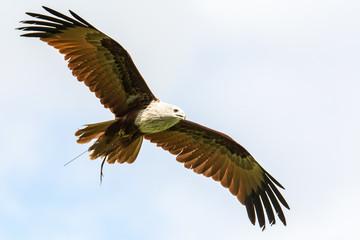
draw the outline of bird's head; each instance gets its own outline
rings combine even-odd
[[[184,111],[180,108],[176,106],[166,103],[156,100],[158,101],[153,101],[143,110],[139,114],[136,118],[135,123],[143,133],[150,133],[159,132],[167,129],[178,123],[181,120],[185,119],[185,115]]]
[[[172,110],[172,111],[176,118],[177,117],[181,119],[185,119],[186,117],[185,113],[184,112],[181,108],[180,108],[176,106],[171,106],[173,107]]]
[[[160,114],[164,117],[171,118],[181,119],[185,119],[186,116],[183,110],[180,108],[171,104],[166,103],[162,102],[159,103],[161,110],[162,114]]]

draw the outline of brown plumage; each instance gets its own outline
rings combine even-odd
[[[160,102],[151,92],[133,62],[130,56],[122,46],[71,11],[72,18],[44,6],[45,10],[54,16],[48,16],[36,13],[26,13],[41,20],[29,20],[21,22],[30,25],[18,29],[31,32],[21,35],[27,37],[36,37],[59,50],[64,55],[73,74],[78,80],[83,82],[100,100],[103,105],[114,113],[116,119],[100,123],[90,124],[74,133],[78,137],[78,143],[87,143],[96,140],[89,149],[91,159],[101,158],[109,163],[130,163],[134,162],[139,152],[144,137],[154,143],[173,154],[177,155],[176,159],[195,172],[218,181],[232,193],[246,207],[250,221],[254,224],[257,217],[260,227],[265,228],[265,211],[270,225],[276,223],[275,212],[281,221],[286,225],[285,217],[280,204],[289,209],[288,205],[276,186],[283,188],[281,184],[266,171],[259,164],[246,150],[229,136],[184,119],[185,115],[180,109],[172,105]]]
[[[59,52],[65,55],[69,68],[79,81],[84,82],[89,88],[100,100],[103,105],[111,110],[117,117],[121,117],[132,109],[142,105],[146,106],[155,98],[146,84],[126,50],[119,44],[103,33],[98,30],[74,13],[70,11],[77,20],[68,17],[49,8],[45,7],[43,8],[60,19],[35,13],[26,13],[30,16],[48,21],[22,21],[22,23],[30,24],[39,26],[22,27],[17,29],[32,32],[21,35],[28,37],[38,37],[45,42],[59,50]]]
[[[265,226],[265,218],[260,197],[267,212],[269,223],[274,225],[275,217],[270,202],[272,203],[281,221],[286,225],[285,217],[279,204],[278,199],[287,209],[289,207],[285,200],[274,184],[283,188],[269,173],[265,171],[245,149],[231,138],[224,134],[186,120],[182,120],[171,128],[158,133],[146,134],[145,138],[173,154],[178,156],[175,158],[187,168],[191,169],[198,174],[202,174],[207,177],[212,177],[215,181],[219,181],[224,187],[228,188],[233,195],[235,195],[242,204],[246,205],[249,217],[252,223],[255,224],[255,209],[260,226]]]

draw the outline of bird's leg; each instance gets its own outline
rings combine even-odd
[[[109,126],[105,132],[105,136],[111,137],[112,139],[112,136],[117,135],[121,137],[122,138],[126,138],[131,136],[132,135],[127,132],[129,132],[128,129],[129,126],[128,125],[125,121],[124,123],[124,119],[119,119],[114,123]]]
[[[102,179],[104,175],[103,174],[103,167],[107,157],[106,155],[102,162],[101,166],[100,179],[100,186],[102,183]]]
[[[126,134],[126,132],[124,128],[122,129],[120,129],[119,133],[120,137],[121,137],[125,138],[130,136],[130,134]]]

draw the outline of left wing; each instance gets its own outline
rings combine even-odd
[[[280,220],[286,225],[286,221],[279,202],[289,210],[289,206],[275,185],[281,188],[284,187],[259,165],[257,161],[240,145],[228,136],[190,121],[182,120],[180,122],[169,129],[158,133],[146,134],[145,138],[156,144],[164,149],[177,156],[177,160],[185,165],[185,167],[191,169],[198,174],[202,174],[207,177],[212,177],[215,181],[219,181],[224,187],[228,188],[233,195],[237,196],[238,200],[246,206],[247,212],[250,220],[254,225],[256,220],[255,211],[257,216],[260,227],[265,228],[265,219],[263,207],[265,208],[270,225],[275,224],[274,208]]]
[[[99,98],[104,107],[108,108],[118,117],[122,116],[133,109],[148,105],[151,101],[156,99],[148,87],[126,50],[118,43],[97,29],[73,12],[69,11],[74,18],[71,18],[52,9],[43,7],[48,12],[54,16],[49,16],[36,13],[25,13],[38,20],[28,20],[21,22],[30,25],[17,29],[31,32],[20,35],[27,37],[37,37],[60,51],[59,52],[65,55],[65,60],[68,60],[68,66],[76,78],[85,84]]]

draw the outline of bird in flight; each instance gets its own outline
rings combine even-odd
[[[91,159],[101,158],[111,164],[116,163],[133,163],[137,157],[144,138],[156,144],[172,154],[177,155],[176,160],[183,164],[187,168],[221,183],[226,188],[245,206],[251,223],[255,225],[257,219],[260,227],[264,230],[266,225],[265,220],[265,211],[270,225],[276,224],[275,213],[285,226],[286,220],[280,204],[289,209],[288,205],[277,187],[285,188],[259,164],[248,151],[229,136],[196,123],[186,120],[184,111],[178,107],[161,101],[155,97],[149,88],[127,52],[121,45],[70,10],[72,18],[47,7],[43,7],[50,15],[26,12],[26,14],[36,19],[21,21],[28,25],[17,30],[30,31],[21,35],[25,37],[36,37],[57,49],[63,54],[73,75],[87,86],[99,98],[101,103],[115,115],[115,119],[108,121],[86,125],[75,133],[78,138],[77,142],[83,144],[95,140],[94,144],[88,149]]]

